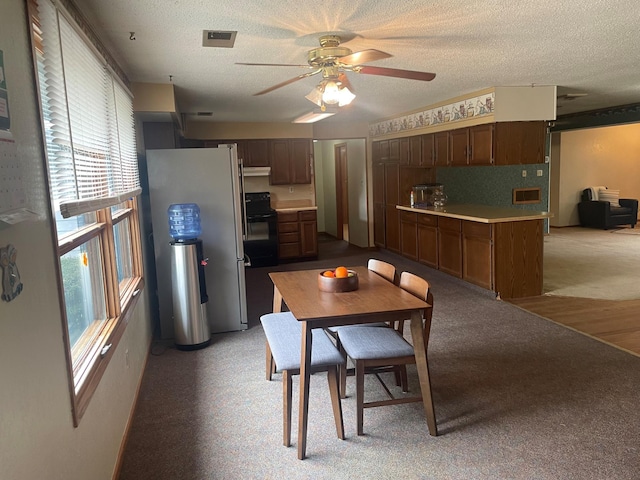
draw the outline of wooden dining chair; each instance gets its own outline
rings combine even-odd
[[[291,441],[292,391],[292,376],[300,373],[300,367],[302,331],[300,323],[291,312],[263,314],[260,318],[266,338],[266,374],[269,381],[273,371],[282,372],[283,394],[283,444],[289,448]],[[326,334],[322,328],[312,330],[311,373],[322,371],[327,371],[327,377],[337,435],[339,439],[344,439],[344,427],[338,381],[338,369],[345,361],[343,356]]]
[[[394,398],[392,394],[379,375],[376,375],[390,399],[372,402],[364,402],[364,374],[367,369],[400,365],[415,364],[414,348],[402,335],[397,329],[385,328],[372,329],[356,326],[340,332],[341,345],[345,352],[355,363],[356,389],[357,423],[357,435],[363,435],[363,412],[365,408],[421,401],[422,396],[404,397]],[[403,272],[400,277],[400,287],[433,306],[433,297],[429,289],[429,282],[409,272]],[[425,356],[429,338],[432,314],[432,307],[425,309],[423,320],[424,324],[423,330],[425,350]],[[405,379],[402,386],[406,386]]]
[[[340,339],[339,333],[341,329],[350,328],[354,326],[336,326],[327,328],[328,333],[335,339],[337,347],[345,358],[345,364],[339,368],[340,384],[340,394],[341,398],[346,398],[346,378],[348,373],[352,375],[353,371],[348,371],[346,364],[346,352],[342,349]],[[389,263],[376,259],[372,258],[368,260],[367,268],[389,281],[397,285],[399,280],[395,266]],[[383,322],[368,324],[359,325],[363,327],[384,327],[391,326]],[[396,370],[396,381],[399,386],[402,378],[400,370]]]

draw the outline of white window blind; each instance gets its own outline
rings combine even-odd
[[[45,77],[40,79],[41,88],[45,87],[49,104],[44,107],[51,189],[56,210],[65,218],[113,206],[140,193],[133,123],[132,100],[125,88],[116,80],[101,58],[60,11],[47,0],[40,0],[39,5],[43,46],[42,60],[44,67],[39,73]]]

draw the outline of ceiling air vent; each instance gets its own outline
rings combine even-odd
[[[226,31],[204,30],[203,33],[203,47],[233,48],[237,32],[238,31]]]

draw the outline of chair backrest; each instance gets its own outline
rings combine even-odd
[[[423,330],[424,334],[424,342],[425,346],[428,345],[433,308],[433,296],[430,290],[428,282],[422,278],[409,272],[402,272],[400,279],[400,288],[427,302],[431,306],[424,311],[424,326]]]
[[[395,266],[389,263],[380,260],[374,259],[369,259],[367,266],[369,270],[373,271],[387,280],[397,285],[397,278]]]

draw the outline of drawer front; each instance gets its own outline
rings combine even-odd
[[[297,210],[292,212],[278,212],[277,215],[278,222],[297,222],[298,220],[298,214]]]
[[[288,233],[295,232],[297,235],[298,229],[298,223],[296,220],[296,222],[292,222],[282,223],[280,221],[277,225],[278,229],[278,234]]]
[[[417,221],[417,213],[400,210],[400,221],[403,222],[416,223]]]
[[[463,232],[465,236],[474,236],[482,238],[491,239],[491,225],[477,222],[465,221],[463,224]]]
[[[278,243],[282,244],[291,243],[298,243],[299,241],[299,233],[297,232],[294,232],[290,233],[279,233],[278,238]]]
[[[306,211],[302,211],[298,212],[300,221],[316,221],[317,217],[316,211],[314,210],[304,210]]]
[[[434,226],[432,227],[438,226],[438,216],[434,215],[426,214],[419,214],[418,217],[418,224],[428,226]]]
[[[438,225],[440,229],[451,231],[461,232],[461,227],[462,221],[458,219],[451,218],[445,217],[441,217],[438,222]]]

